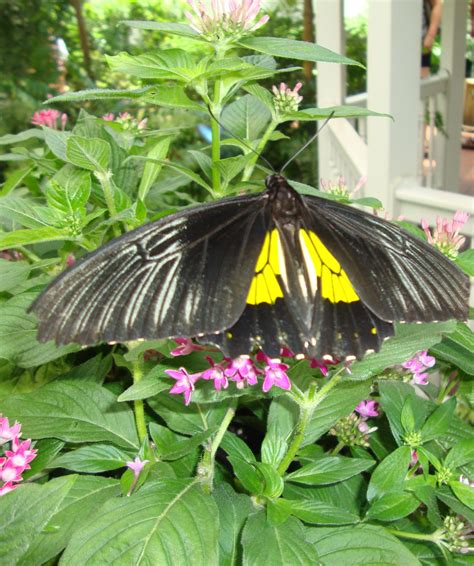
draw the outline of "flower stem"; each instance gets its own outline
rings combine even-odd
[[[346,367],[342,366],[333,376],[319,391],[315,392],[310,388],[306,395],[306,401],[298,403],[300,407],[300,412],[293,437],[290,445],[278,468],[278,474],[283,475],[294,459],[303,441],[307,427],[315,410],[329,392],[342,378],[342,374]]]
[[[344,442],[340,441],[339,441],[335,448],[332,450],[331,455],[336,455],[344,448],[345,444]]]
[[[220,160],[220,130],[219,125],[217,121],[214,117],[211,117],[212,149],[211,147],[212,163],[212,179],[213,189],[216,194],[220,194],[221,188],[220,172],[217,166],[216,167],[216,162]]]
[[[134,411],[137,430],[140,442],[143,442],[147,436],[147,432],[145,420],[144,405],[143,400],[134,400]],[[143,362],[140,360],[135,360],[132,365],[132,374],[134,385],[140,382],[143,376]]]
[[[400,538],[427,541],[437,543],[435,538],[433,535],[436,533],[428,534],[422,534],[409,532],[385,527],[386,531]]]
[[[198,473],[203,483],[204,490],[210,493],[213,488],[215,457],[217,451],[225,433],[235,415],[236,409],[236,405],[234,404],[229,407],[219,427],[210,444],[206,447],[201,461],[198,467]]]
[[[268,126],[259,143],[256,148],[256,153],[245,167],[244,172],[242,177],[242,181],[248,181],[253,173],[256,163],[259,157],[263,151],[273,132],[279,123],[274,119],[272,119]]]

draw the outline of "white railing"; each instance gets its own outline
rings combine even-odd
[[[443,188],[443,159],[446,138],[443,127],[445,120],[440,110],[445,106],[443,98],[447,92],[449,77],[449,73],[442,70],[437,74],[421,81],[420,94],[418,157],[418,163],[417,180],[422,187]],[[350,118],[349,122],[365,143],[367,143],[367,119],[364,117]],[[346,97],[345,104],[363,107],[367,107],[367,92]]]

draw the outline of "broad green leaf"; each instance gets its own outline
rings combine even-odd
[[[42,140],[44,137],[43,133],[40,129],[36,128],[32,128],[16,134],[7,134],[0,137],[0,145],[8,145],[25,142],[31,139],[38,139]]]
[[[176,85],[156,85],[148,90],[146,94],[142,98],[144,102],[170,108],[183,108],[193,110],[200,112],[206,112],[206,108],[202,105],[188,97],[185,91],[185,87]]]
[[[61,380],[47,384],[28,394],[10,396],[8,400],[0,403],[0,411],[11,418],[19,420],[22,424],[24,436],[32,438],[58,438],[72,443],[95,442],[110,442],[120,447],[135,450],[138,443],[132,411],[125,404],[117,404],[115,395],[104,388],[92,382],[85,382]]]
[[[262,462],[272,465],[276,469],[288,450],[288,444],[284,438],[281,435],[278,429],[274,428],[268,431],[262,442],[261,449],[261,456]]]
[[[39,343],[36,339],[37,330],[34,316],[25,312],[38,294],[28,292],[13,297],[0,305],[0,358],[12,361],[18,366],[24,368],[30,368],[38,366],[80,349],[80,345],[72,344],[64,346],[58,346],[51,341],[46,343]]]
[[[394,521],[407,516],[416,510],[420,506],[420,501],[411,493],[400,491],[394,491],[381,496],[380,498],[373,502],[367,513],[367,518],[380,521]]]
[[[271,525],[262,510],[250,516],[247,521],[242,534],[243,558],[243,566],[313,566],[318,563],[318,556],[315,546],[306,540],[306,530],[298,519],[291,517],[282,525]]]
[[[272,399],[267,420],[267,429],[270,431],[275,431],[283,441],[288,441],[293,433],[298,417],[300,409],[290,396],[285,395]]]
[[[70,566],[89,564],[98,564],[105,566],[113,564],[156,565],[189,565],[204,564],[214,566],[218,560],[218,510],[211,496],[205,495],[195,481],[179,480],[162,480],[145,486],[130,497],[124,497],[110,500],[95,513],[94,520],[74,534],[63,555],[62,562]]]
[[[246,443],[232,432],[226,431],[220,446],[228,455],[233,457],[235,456],[244,460],[249,463],[256,462],[255,456],[252,451]]]
[[[261,462],[255,464],[256,468],[264,480],[262,495],[271,498],[277,498],[283,493],[284,483],[283,479],[273,466],[269,464]]]
[[[5,181],[1,186],[0,191],[0,197],[3,197],[13,191],[17,188],[22,186],[23,182],[30,174],[33,170],[33,167],[27,166],[22,168],[18,169],[6,174],[7,177]]]
[[[9,261],[4,259],[0,259],[0,292],[13,290],[27,279],[31,269],[31,265],[24,261]]]
[[[408,398],[410,398],[413,411],[414,423],[414,430],[420,430],[426,418],[428,408],[426,403],[416,394],[414,387],[409,384],[398,381],[383,380],[379,384],[382,406],[389,420],[391,430],[394,437],[398,444],[403,443],[403,436],[405,432],[401,422],[401,415]]]
[[[122,72],[143,79],[157,79],[174,80],[187,83],[188,81],[193,80],[194,76],[199,73],[199,65],[195,58],[189,53],[181,49],[169,49],[149,53],[145,53],[135,56],[125,53],[121,53],[115,56],[107,56],[107,61],[112,71]]]
[[[46,195],[49,206],[58,210],[65,214],[69,214],[86,206],[90,195],[91,187],[91,176],[89,171],[78,169],[68,164],[59,171],[51,180],[55,182],[47,189]]]
[[[267,500],[266,505],[267,520],[271,526],[276,527],[281,525],[287,521],[291,514],[291,509],[290,504],[288,501],[281,498],[276,499],[271,499]]]
[[[100,473],[125,467],[125,462],[133,460],[134,452],[126,452],[113,445],[103,444],[96,443],[62,454],[51,463],[51,467],[58,468],[63,468],[83,473]]]
[[[388,114],[379,113],[363,107],[353,106],[334,106],[336,107],[314,108],[305,108],[296,112],[287,113],[283,115],[284,121],[294,121],[292,120],[308,121],[323,120],[332,116],[332,118],[349,118],[375,116],[378,117],[392,117]]]
[[[164,374],[164,370],[169,368],[169,366],[159,364],[153,367],[151,371],[147,374],[138,382],[132,385],[119,396],[117,400],[120,402],[129,401],[140,399],[144,399],[152,397],[165,390],[170,389],[170,383],[159,378],[168,377]]]
[[[381,349],[378,353],[372,353],[366,356],[360,361],[354,362],[351,366],[352,373],[350,378],[355,380],[364,379],[378,374],[388,367],[394,365],[400,364],[413,357],[416,353],[430,348],[441,341],[442,334],[450,332],[454,329],[455,321],[449,321],[445,322],[420,324],[396,324],[396,335],[383,342]]]
[[[372,467],[376,461],[369,459],[349,458],[337,456],[324,457],[311,464],[308,464],[297,470],[287,475],[286,480],[294,482],[312,485],[325,485],[338,482],[343,481]]]
[[[42,485],[30,483],[18,486],[16,489],[0,498],[0,554],[3,565],[14,565],[19,564],[21,559],[25,557],[34,541],[36,536],[40,535],[50,520],[59,510],[74,482],[74,476],[58,478]]]
[[[449,481],[449,485],[456,496],[461,502],[472,510],[474,510],[474,489],[470,486],[463,483],[458,480]]]
[[[254,154],[248,153],[248,154],[235,157],[231,157],[219,160],[215,162],[215,164],[219,170],[222,176],[224,182],[227,184],[236,176],[241,172],[252,158]]]
[[[215,429],[209,429],[201,433],[194,434],[192,437],[186,437],[176,434],[166,427],[154,423],[150,423],[150,434],[156,446],[160,460],[176,460],[194,451],[209,438]]]
[[[370,502],[392,491],[402,491],[411,458],[411,449],[407,446],[401,446],[384,459],[377,467],[372,474],[367,493],[367,498]]]
[[[244,90],[256,98],[266,106],[271,113],[274,109],[274,98],[271,92],[257,83],[251,83],[244,86]]]
[[[131,90],[125,89],[88,89],[74,92],[70,92],[62,94],[47,100],[44,104],[49,104],[59,102],[80,102],[88,100],[115,99],[133,99],[140,98],[154,88],[149,86],[143,88]]]
[[[451,489],[446,486],[443,486],[436,491],[436,497],[444,503],[453,511],[457,514],[459,514],[466,518],[468,521],[474,524],[474,512],[467,506],[458,499],[453,493]]]
[[[474,249],[471,248],[460,253],[456,259],[455,258],[455,262],[468,276],[474,277]]]
[[[443,523],[436,497],[436,491],[434,486],[425,484],[426,485],[418,485],[413,488],[409,484],[407,487],[417,498],[422,503],[426,506],[428,520],[437,528],[441,527]],[[415,478],[416,481],[419,478]]]
[[[66,477],[75,478],[71,488],[55,513],[50,519],[43,530],[34,537],[26,553],[18,563],[19,566],[31,566],[35,564],[42,564],[52,559],[65,548],[73,533],[80,531],[93,520],[98,509],[107,501],[118,496],[120,492],[119,481],[108,478],[76,475]]]
[[[422,438],[424,442],[431,440],[440,438],[448,429],[456,407],[456,400],[453,396],[451,399],[441,404],[428,418],[421,430]]]
[[[460,442],[454,445],[449,452],[445,460],[445,465],[453,470],[458,467],[474,462],[474,439],[469,439]]]
[[[404,431],[407,432],[411,432],[415,431],[415,418],[413,406],[412,397],[408,396],[405,401],[403,405],[402,410],[400,416],[400,421]]]
[[[45,242],[60,240],[71,240],[76,239],[69,234],[68,230],[48,226],[46,227],[23,230],[18,230],[0,235],[0,248],[5,249]]]
[[[25,198],[19,198],[11,195],[0,199],[0,217],[1,217],[29,228],[39,228],[44,227],[50,223],[51,216],[48,211],[47,207],[40,205],[38,201]]]
[[[363,68],[362,64],[354,60],[338,54],[330,50],[313,43],[283,38],[269,37],[249,37],[239,40],[238,44],[249,49],[272,56],[317,62],[325,62],[358,66]]]
[[[262,475],[257,472],[256,464],[249,463],[245,460],[236,456],[229,456],[228,460],[232,466],[235,474],[242,485],[250,494],[262,494],[265,486],[264,479]]]
[[[158,31],[180,36],[186,37],[200,41],[207,41],[204,37],[188,25],[176,23],[168,22],[140,21],[136,20],[122,21],[126,25],[133,28],[154,31]]]
[[[306,430],[303,445],[311,444],[332,427],[340,418],[348,416],[358,403],[369,396],[371,383],[367,381],[356,382],[352,381],[344,381],[332,389],[316,408]],[[351,375],[346,377],[350,379]]]
[[[448,362],[459,368],[466,373],[470,375],[474,375],[474,357],[472,354],[474,351],[474,334],[467,324],[458,321],[455,331],[443,337],[442,341],[431,348],[431,352],[435,357]]]
[[[46,144],[53,154],[57,157],[63,161],[68,161],[67,155],[66,153],[67,141],[71,134],[70,132],[59,131],[54,129],[43,126],[44,137]]]
[[[98,354],[82,363],[76,365],[67,372],[61,375],[58,379],[67,380],[71,380],[89,382],[94,382],[101,385],[110,371],[112,366],[112,354]]]
[[[241,562],[241,558],[242,550],[240,542],[240,535],[245,522],[252,509],[251,499],[246,495],[242,494],[237,494],[228,483],[222,483],[213,491],[212,495],[217,505],[219,512],[219,566],[235,566]]]
[[[420,562],[407,548],[401,541],[380,526],[362,524],[356,526],[332,528],[316,528],[310,529],[307,538],[314,543],[318,551],[320,562],[323,566],[365,566],[369,563],[379,566],[421,566]]]
[[[214,404],[210,403],[204,405],[191,402],[189,406],[185,406],[181,396],[170,395],[167,391],[147,400],[147,403],[155,410],[171,429],[177,432],[190,435],[211,429],[220,424],[227,409],[227,404],[223,401]]]
[[[66,152],[68,161],[81,168],[97,172],[102,172],[106,171],[110,164],[111,150],[109,143],[99,138],[92,138],[90,139],[79,136],[73,135],[68,138]]]
[[[51,463],[64,447],[65,443],[57,439],[50,438],[37,441],[34,443],[34,447],[37,451],[36,457],[30,464],[30,469],[24,471],[22,475],[24,480],[29,480],[44,470],[49,468]]]
[[[306,523],[324,525],[340,525],[351,524],[359,522],[359,517],[343,508],[334,506],[334,505],[312,499],[314,500],[283,500],[288,502],[291,514],[297,517]]]
[[[152,162],[150,161],[145,164],[138,191],[138,197],[143,203],[150,189],[157,178],[162,168],[161,163]],[[164,160],[168,152],[172,137],[165,136],[167,137],[161,137],[151,148],[147,153],[147,157],[159,160]]]
[[[271,116],[270,112],[266,106],[257,98],[251,95],[246,95],[226,106],[221,115],[221,122],[224,127],[236,137],[246,140],[253,140],[257,139],[270,120]]]
[[[375,209],[383,209],[383,205],[381,201],[380,200],[373,197],[364,197],[352,200],[352,203],[369,207]]]

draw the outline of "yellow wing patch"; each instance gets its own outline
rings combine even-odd
[[[275,229],[266,234],[262,249],[258,258],[255,269],[255,275],[252,280],[246,302],[252,305],[256,305],[260,303],[265,303],[274,304],[277,298],[283,298],[283,293],[276,276],[281,274],[279,262],[279,238],[277,230]]]
[[[337,260],[325,246],[315,233],[301,229],[300,232],[300,240],[303,251],[303,257],[311,259],[312,265],[308,265],[309,272],[315,271],[321,286],[321,296],[333,303],[342,302],[350,303],[360,300],[351,283],[347,275]]]

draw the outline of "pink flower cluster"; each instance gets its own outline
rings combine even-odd
[[[198,380],[212,381],[216,390],[228,389],[229,381],[236,383],[237,388],[241,389],[247,386],[252,386],[258,384],[258,376],[264,376],[262,390],[266,393],[274,386],[288,391],[292,386],[286,371],[290,367],[279,359],[273,359],[259,351],[254,360],[249,355],[241,355],[234,359],[225,358],[217,364],[211,357],[205,356],[210,367],[204,371],[192,374],[182,367],[177,370],[169,369],[164,372],[177,381],[170,390],[170,394],[183,394],[186,406],[190,403],[192,393]],[[188,354],[195,350],[203,350],[202,346],[193,343],[191,339],[178,338],[174,340],[180,345],[170,353],[175,356]],[[288,350],[284,350],[284,354],[293,354]],[[261,361],[261,365],[256,364]]]
[[[282,82],[279,86],[273,85],[272,89],[274,96],[274,105],[276,110],[281,113],[290,112],[295,112],[298,110],[299,104],[304,98],[297,94],[302,87],[302,83],[298,82],[293,89],[292,89]]]
[[[434,366],[436,362],[435,358],[427,354],[427,351],[423,351],[417,353],[413,358],[402,364],[403,368],[408,370],[413,374],[412,382],[417,385],[426,385],[428,382],[428,374],[426,370]]]
[[[115,121],[123,126],[125,130],[130,130],[141,131],[146,129],[148,120],[149,119],[145,118],[139,121],[139,120],[133,117],[130,113],[126,112],[119,113],[117,117],[111,112],[102,116],[103,120],[111,122]]]
[[[199,33],[206,36],[210,39],[218,40],[230,36],[237,38],[245,34],[256,30],[263,26],[269,19],[268,14],[255,21],[260,10],[260,0],[211,0],[210,5],[209,2],[197,0],[188,0],[188,4],[192,9],[193,13],[186,11],[185,16],[189,21],[192,28]]]
[[[29,463],[36,457],[37,450],[31,448],[31,439],[21,441],[21,425],[17,422],[10,427],[8,418],[0,416],[0,444],[3,448],[3,456],[0,457],[0,479],[3,483],[0,486],[0,496],[4,495],[17,487],[18,482],[22,482],[22,474],[25,470],[30,469]],[[8,445],[9,449],[5,449]]]
[[[462,228],[469,218],[470,214],[458,210],[454,215],[453,220],[450,221],[446,218],[437,217],[436,222],[436,227],[431,234],[429,223],[425,218],[420,221],[429,243],[436,247],[442,253],[451,259],[455,259],[457,256],[461,247],[464,243],[466,238],[458,233],[461,228]]]
[[[371,433],[377,430],[377,427],[370,427],[367,422],[367,419],[371,417],[375,417],[379,416],[378,406],[379,406],[378,402],[370,399],[369,400],[361,401],[354,410],[355,412],[359,414],[359,421],[357,427],[361,433],[368,436]]]
[[[35,112],[31,121],[32,125],[42,126],[46,126],[53,129],[59,129],[60,126],[64,131],[68,118],[66,114],[54,109],[50,109],[48,110],[43,110]]]

